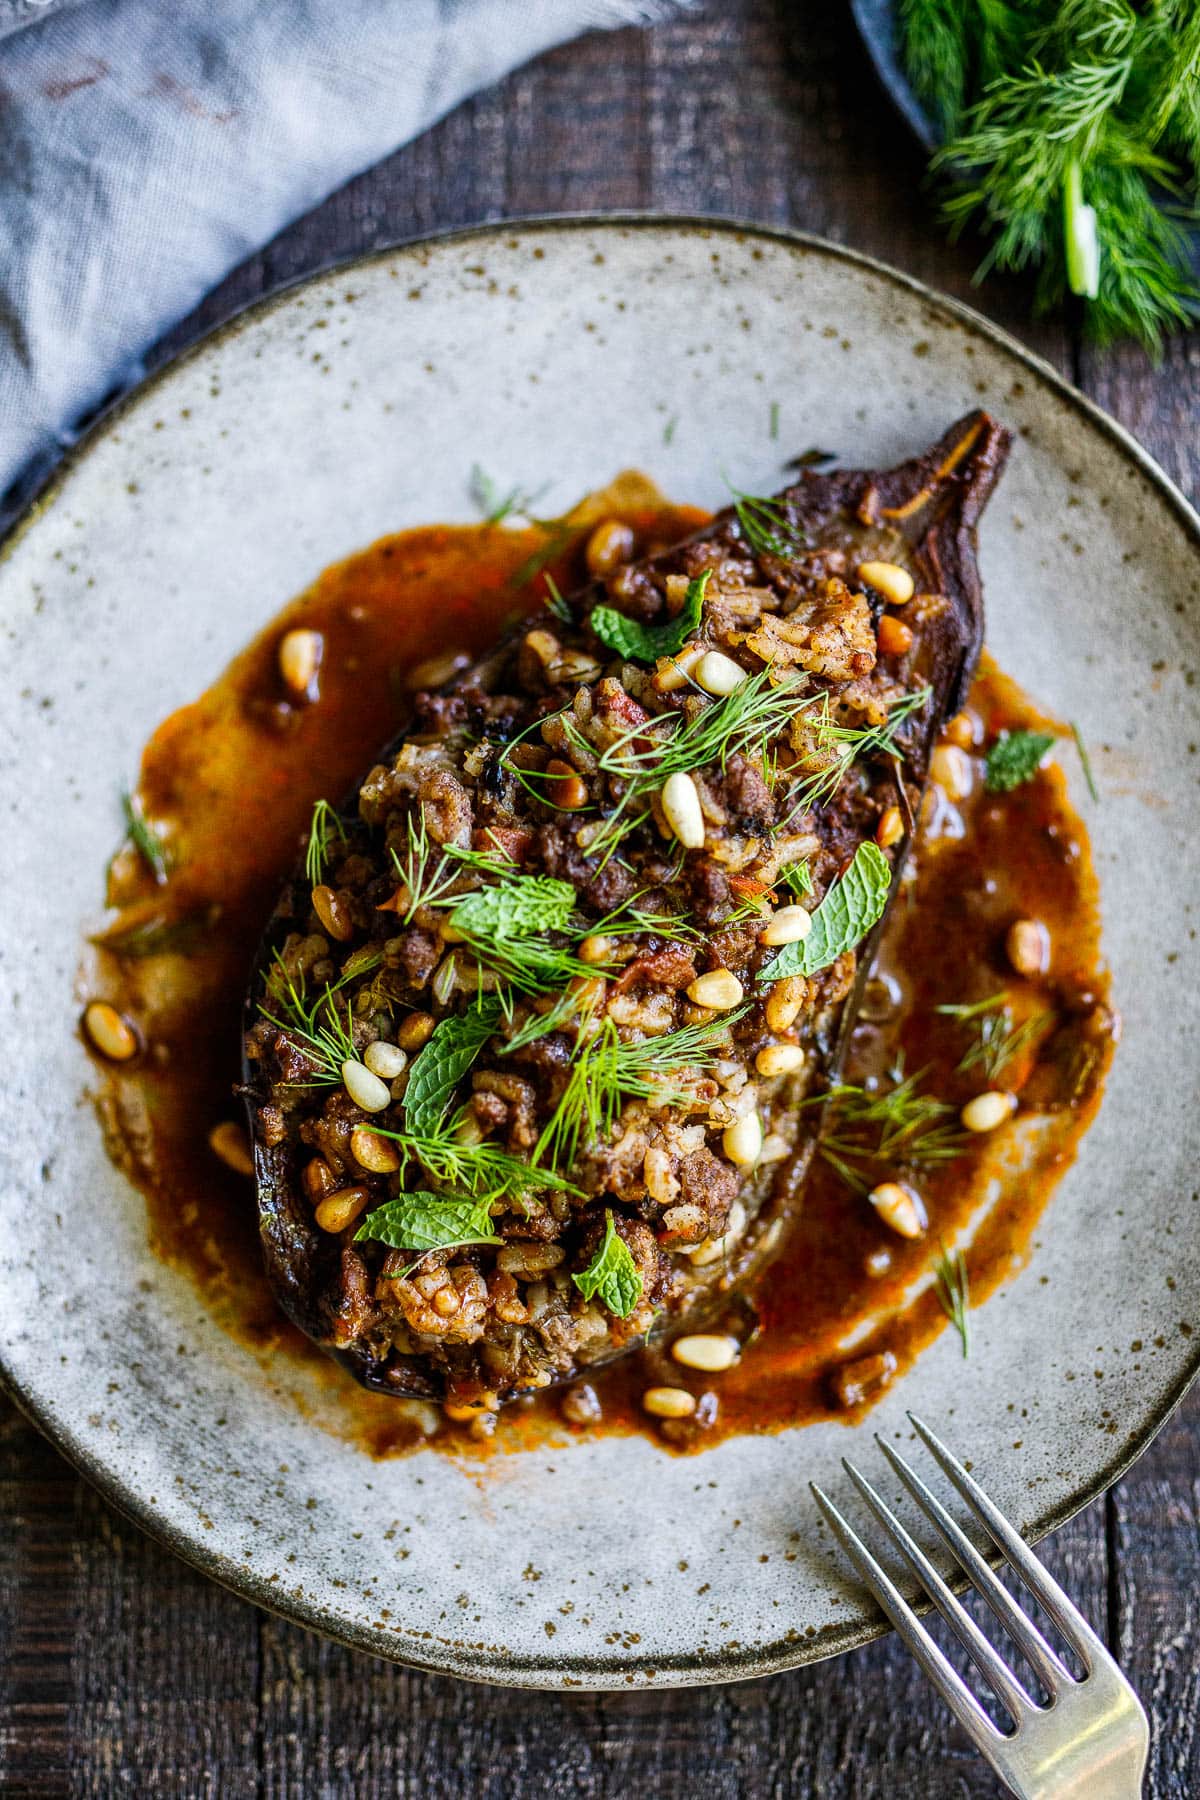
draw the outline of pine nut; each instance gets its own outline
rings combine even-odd
[[[956,714],[948,721],[943,729],[943,737],[951,744],[965,750],[969,750],[976,744],[976,722],[971,714],[965,710]]]
[[[725,1155],[738,1167],[752,1167],[758,1160],[763,1144],[763,1133],[761,1121],[756,1113],[751,1113],[739,1119],[723,1133],[722,1144]]]
[[[692,672],[695,680],[704,691],[714,696],[721,697],[731,693],[748,679],[748,673],[735,661],[720,651],[709,651],[702,655]]]
[[[781,1032],[789,1029],[794,1023],[807,997],[807,982],[803,976],[789,976],[773,983],[765,1005],[766,1023],[773,1032]]]
[[[249,1143],[244,1129],[234,1121],[223,1121],[212,1128],[208,1137],[209,1147],[226,1165],[238,1174],[249,1176],[255,1174],[255,1165]]]
[[[390,1102],[391,1097],[388,1085],[358,1060],[347,1060],[340,1066],[344,1085],[352,1100],[365,1111],[374,1113],[384,1110]]]
[[[914,639],[914,633],[906,623],[890,614],[885,614],[880,618],[877,630],[877,640],[879,651],[884,654],[896,656],[904,654],[911,649]]]
[[[394,1145],[377,1133],[361,1126],[355,1128],[351,1134],[350,1143],[351,1153],[360,1166],[373,1173],[386,1174],[395,1172],[400,1167],[400,1156]]]
[[[896,1182],[886,1182],[873,1189],[868,1196],[870,1203],[888,1226],[904,1238],[914,1239],[920,1237],[927,1226],[927,1217],[923,1206],[914,1192]]]
[[[1006,936],[1006,951],[1012,967],[1019,975],[1032,976],[1046,972],[1050,962],[1050,937],[1047,928],[1039,921],[1031,919],[1017,919],[1010,927]]]
[[[781,907],[770,919],[760,934],[760,941],[766,946],[780,946],[800,941],[807,937],[811,929],[811,914],[804,906],[797,904]]]
[[[600,676],[601,666],[594,658],[581,651],[567,650],[562,652],[550,671],[554,680],[559,682],[573,680],[585,683],[594,681]]]
[[[406,1053],[397,1046],[383,1040],[378,1040],[367,1047],[363,1055],[363,1063],[371,1073],[389,1082],[404,1072],[408,1061]]]
[[[698,976],[687,988],[687,995],[696,1004],[718,1011],[730,1010],[741,1002],[744,992],[741,981],[728,969],[718,969]]]
[[[674,692],[685,686],[693,674],[697,665],[707,653],[703,644],[693,643],[684,645],[674,657],[659,659],[652,685],[658,693]]]
[[[404,676],[404,687],[413,692],[425,689],[436,689],[442,687],[469,664],[470,658],[465,652],[454,652],[450,651],[430,656],[413,665]]]
[[[911,574],[899,565],[886,561],[866,561],[858,565],[857,572],[859,579],[872,587],[892,605],[905,605],[911,600],[915,590],[915,583]]]
[[[990,1090],[976,1096],[963,1107],[961,1114],[962,1123],[969,1130],[976,1133],[986,1133],[994,1130],[1009,1119],[1017,1106],[1016,1096],[1011,1093],[998,1090]]]
[[[558,658],[560,651],[559,640],[550,632],[541,628],[536,628],[525,635],[524,644],[537,658],[545,669]]]
[[[679,1337],[671,1346],[671,1356],[683,1366],[708,1373],[722,1372],[729,1369],[737,1359],[739,1348],[737,1340],[731,1337],[714,1334],[696,1334]]]
[[[586,785],[578,773],[570,763],[556,758],[549,761],[546,770],[548,781],[546,796],[547,802],[561,810],[577,810],[586,805],[589,797]]]
[[[365,1209],[369,1199],[368,1190],[364,1187],[356,1186],[339,1190],[321,1202],[317,1207],[314,1215],[317,1224],[324,1232],[339,1233],[353,1223]]]
[[[973,773],[971,760],[964,750],[954,745],[941,745],[933,751],[930,763],[930,773],[933,779],[944,791],[948,799],[954,802],[964,799],[970,794],[973,784]]]
[[[313,888],[311,897],[313,907],[324,930],[338,942],[347,942],[353,936],[354,926],[345,903],[331,887],[323,884]]]
[[[616,947],[615,940],[602,934],[593,934],[583,939],[579,946],[578,955],[581,961],[588,964],[606,963],[612,956]]]
[[[635,545],[634,533],[630,526],[617,519],[607,519],[597,525],[588,538],[585,550],[585,561],[589,574],[602,577],[632,559]]]
[[[408,1015],[401,1023],[396,1034],[399,1047],[410,1053],[419,1051],[429,1039],[435,1028],[435,1019],[427,1012],[415,1012]]]
[[[787,1138],[780,1133],[772,1132],[765,1137],[759,1160],[760,1165],[782,1161],[791,1155],[792,1147]]]
[[[336,1184],[336,1177],[323,1157],[314,1157],[304,1167],[301,1174],[301,1179],[306,1195],[314,1206],[334,1191]]]
[[[888,848],[898,842],[903,835],[905,827],[904,818],[898,806],[888,806],[880,815],[875,834],[875,841],[880,848]]]
[[[453,995],[458,985],[458,962],[456,953],[451,949],[442,959],[432,976],[430,987],[433,1000],[440,1006],[444,1006]]]
[[[801,1046],[789,1044],[765,1046],[757,1055],[755,1067],[758,1073],[766,1077],[773,1077],[795,1072],[804,1065],[807,1055]]]
[[[643,1393],[642,1404],[645,1411],[653,1416],[666,1419],[683,1419],[692,1415],[696,1408],[696,1399],[691,1393],[683,1389],[662,1386],[649,1388]]]
[[[474,1421],[491,1413],[499,1405],[498,1396],[487,1393],[476,1402],[445,1402],[442,1409],[446,1417],[456,1422],[464,1423]]]
[[[83,1017],[84,1029],[94,1048],[103,1056],[112,1062],[126,1062],[136,1056],[140,1047],[138,1035],[132,1025],[109,1002],[93,1001],[86,1007]]]
[[[661,790],[661,802],[666,822],[679,842],[687,849],[698,849],[703,847],[705,840],[705,828],[697,789],[691,775],[678,771],[670,776]]]
[[[280,673],[285,685],[296,698],[313,700],[317,698],[317,680],[322,658],[324,645],[321,633],[310,629],[295,629],[285,633],[279,644],[277,656]]]

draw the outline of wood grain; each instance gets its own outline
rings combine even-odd
[[[966,1799],[1000,1792],[895,1642],[767,1681],[699,1692],[568,1697],[502,1692],[402,1670],[323,1641],[259,1612],[197,1576],[110,1511],[13,1410],[0,1410],[0,1791],[15,1796],[256,1796],[499,1800],[516,1793],[593,1800],[631,1793],[710,1800]],[[878,90],[843,7],[730,0],[646,30],[590,36],[555,52],[459,109],[423,138],[350,183],[235,272],[154,353],[155,365],[261,292],[335,258],[436,229],[519,214],[609,208],[715,212],[802,227],[876,254],[973,303],[1023,338],[1127,425],[1191,495],[1200,490],[1200,338],[1176,340],[1159,369],[1133,349],[1101,355],[1077,345],[1068,323],[1030,321],[1028,286],[1014,279],[972,288],[976,247],[947,245],[922,190],[922,162]],[[1175,1800],[1200,1792],[1200,1683],[1195,1649],[1200,1609],[1200,1399],[1184,1406],[1128,1478],[1045,1545],[1046,1561],[1116,1647],[1151,1709],[1156,1727],[1150,1795]]]

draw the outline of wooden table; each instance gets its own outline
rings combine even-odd
[[[944,1800],[1000,1791],[894,1642],[772,1680],[702,1691],[566,1697],[486,1689],[407,1671],[330,1644],[258,1611],[194,1573],[111,1511],[21,1417],[0,1406],[0,1790],[8,1795],[447,1797],[677,1795],[696,1800],[799,1796]],[[1003,280],[972,290],[973,248],[947,246],[921,191],[922,162],[876,85],[842,5],[776,0],[714,0],[698,13],[643,31],[589,37],[552,54],[461,108],[420,140],[352,183],[231,276],[161,349],[159,360],[259,293],[336,258],[451,225],[521,214],[608,208],[705,211],[802,227],[873,253],[978,306],[1022,337],[1130,428],[1191,497],[1200,490],[1200,335],[1174,340],[1158,369],[1137,349],[1094,353],[1062,319],[1031,323],[1027,287]],[[1200,1394],[1181,1409],[1133,1471],[1046,1546],[1048,1561],[1106,1636],[1151,1710],[1154,1726],[1150,1794],[1165,1797],[1200,1793],[1200,1452]]]

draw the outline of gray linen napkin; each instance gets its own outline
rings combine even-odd
[[[647,21],[672,9],[666,0],[266,0],[0,0],[0,525],[18,502],[91,409],[137,376],[143,352],[231,268],[342,183],[421,131],[467,96],[548,48],[588,28]]]

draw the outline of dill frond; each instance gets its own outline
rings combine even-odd
[[[327,863],[331,844],[334,834],[345,846],[346,834],[340,816],[327,800],[322,798],[314,801],[305,861],[306,876],[311,887],[321,883]]]
[[[958,1248],[948,1251],[941,1243],[938,1256],[933,1266],[935,1291],[943,1310],[960,1337],[964,1361],[968,1358],[970,1349],[969,1318],[970,1298],[968,1269],[962,1251]]]

